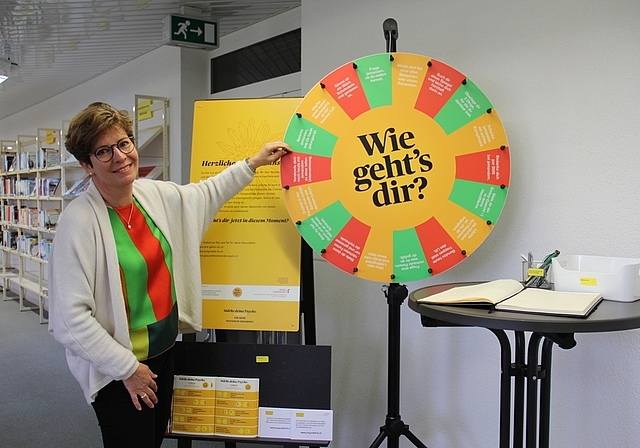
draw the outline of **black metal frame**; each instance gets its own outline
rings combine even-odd
[[[513,412],[513,448],[522,448],[525,431],[525,396],[526,398],[526,448],[549,448],[550,409],[551,393],[551,366],[553,343],[564,349],[570,349],[577,345],[573,333],[546,333],[532,332],[527,345],[524,331],[514,331],[514,359],[512,364],[512,345],[504,330],[490,329],[499,340],[501,351],[500,414],[500,448],[509,448],[511,413],[511,378],[514,377]],[[540,392],[538,395],[538,380],[540,384]]]
[[[408,295],[407,286],[391,283],[384,292],[389,307],[388,324],[388,409],[384,425],[380,429],[380,433],[369,448],[378,448],[387,437],[387,448],[399,448],[399,436],[405,435],[417,448],[427,448],[409,429],[408,425],[404,424],[399,413],[400,407],[400,328],[401,306]]]

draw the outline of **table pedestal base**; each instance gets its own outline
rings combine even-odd
[[[511,377],[514,377],[513,412],[514,431],[513,440],[513,448],[522,448],[525,429],[525,380],[526,382],[526,448],[549,448],[549,439],[552,347],[555,342],[563,349],[572,349],[576,344],[573,334],[546,334],[534,332],[530,336],[527,349],[525,339],[525,332],[515,330],[515,350],[514,363],[511,359],[511,343],[504,330],[491,329],[500,342],[501,352],[500,422],[500,448],[509,448],[509,442],[511,415]],[[538,393],[538,380],[540,384],[540,393]],[[540,343],[543,347],[540,353]]]
[[[525,331],[514,331],[514,349],[504,329],[488,329],[494,333],[500,342],[501,354],[500,411],[500,448],[510,448],[510,433],[511,415],[513,415],[513,448],[523,448],[523,441],[526,440],[526,448],[549,448],[550,397],[551,391],[551,366],[553,343],[564,349],[572,349],[576,344],[573,333],[548,333],[532,332],[527,345]],[[424,327],[456,326],[456,324],[448,323],[422,315],[421,322]],[[513,403],[513,413],[511,408],[512,388],[512,376],[514,380]],[[538,382],[540,382],[540,391],[538,394]],[[512,362],[512,351],[515,355]],[[542,351],[539,350],[542,341]]]

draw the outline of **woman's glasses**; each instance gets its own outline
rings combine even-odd
[[[131,139],[127,137],[122,139],[115,144],[111,145],[103,146],[95,150],[93,154],[96,158],[98,160],[102,162],[106,162],[110,161],[113,157],[114,152],[116,147],[121,153],[126,154],[131,153],[134,148],[134,144]]]

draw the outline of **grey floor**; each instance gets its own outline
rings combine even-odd
[[[100,432],[92,408],[85,401],[80,388],[67,368],[63,347],[49,335],[46,324],[40,324],[38,315],[31,311],[20,311],[17,300],[0,301],[0,448],[58,447],[69,448],[98,448],[102,446]],[[225,443],[219,442],[196,441],[192,444],[194,448],[223,448]],[[177,447],[177,441],[168,439],[163,442],[162,448]],[[237,448],[260,446],[238,443]],[[259,445],[266,448],[270,446]]]

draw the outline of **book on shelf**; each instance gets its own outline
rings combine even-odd
[[[537,288],[525,287],[521,282],[511,279],[501,279],[483,283],[455,287],[443,292],[426,297],[418,299],[418,303],[449,305],[483,306],[500,311],[510,311],[573,317],[586,317],[593,311],[603,298],[601,294],[596,292],[563,292]]]
[[[37,185],[35,179],[21,179],[16,181],[16,193],[18,196],[22,196],[26,197],[31,196],[35,196],[37,192]]]
[[[47,196],[51,196],[55,195],[61,180],[60,178],[47,178],[46,183],[46,187],[45,191]]]
[[[17,155],[12,155],[8,161],[7,162],[7,167],[6,172],[12,172],[16,170],[19,159],[18,155],[16,154]]]
[[[16,158],[16,154],[3,154],[2,157],[2,172],[8,172],[13,171],[14,167],[14,162]]]
[[[57,190],[61,179],[58,177],[54,177],[50,178],[39,178],[38,180],[37,195],[46,197],[47,196],[53,196]]]
[[[39,245],[37,236],[33,235],[22,235],[17,237],[17,251],[24,255],[35,256],[39,256]]]
[[[17,247],[18,232],[15,230],[6,230],[6,229],[2,231],[2,246],[6,248],[15,250]]]
[[[52,241],[51,239],[41,239],[39,243],[39,255],[42,260],[48,261],[50,256]]]
[[[18,223],[22,225],[30,227],[34,227],[38,226],[38,211],[37,207],[20,207],[18,215]]]
[[[60,165],[61,158],[60,151],[55,148],[41,148],[35,155],[35,166],[40,169],[48,168],[53,167]]]
[[[18,163],[17,168],[22,171],[26,171],[37,168],[36,162],[37,154],[36,152],[27,152],[19,154],[17,159]]]
[[[17,188],[16,189],[17,179],[13,178],[4,178],[0,189],[2,195],[9,196],[15,196]]]
[[[78,196],[87,189],[91,181],[91,177],[87,175],[83,178],[77,181],[65,192],[65,196]]]
[[[54,148],[43,148],[44,153],[45,155],[44,159],[45,167],[59,166],[61,162],[61,156],[60,151]]]
[[[18,209],[17,205],[5,204],[0,211],[0,217],[2,221],[6,223],[13,224],[17,223],[18,217]]]

